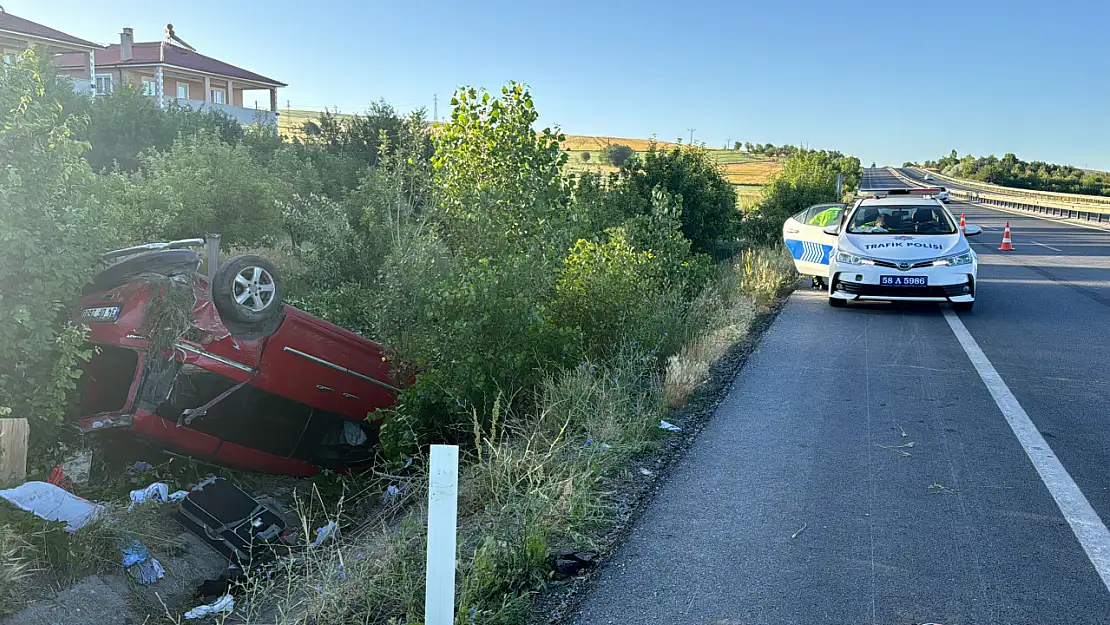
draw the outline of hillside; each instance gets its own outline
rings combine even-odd
[[[710,153],[721,165],[726,177],[743,197],[751,197],[779,171],[782,164],[775,158],[716,148],[708,148]],[[572,171],[596,171],[601,173],[616,171],[616,167],[601,163],[601,151],[610,144],[628,145],[637,153],[647,152],[651,140],[605,136],[568,135],[563,145],[570,158],[569,164]],[[304,139],[303,126],[305,122],[316,119],[319,115],[318,111],[292,109],[279,111],[278,127],[282,137]],[[664,148],[677,147],[677,142],[656,141],[657,146]],[[586,152],[590,153],[590,161],[586,161],[583,157]]]

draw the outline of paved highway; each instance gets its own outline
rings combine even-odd
[[[975,313],[956,316],[945,306],[874,303],[830,309],[823,293],[803,289],[793,294],[689,454],[679,462],[627,541],[602,570],[575,622],[580,625],[642,623],[742,625],[835,624],[1070,625],[1110,623],[1110,427],[1110,232],[953,202],[950,208],[986,230],[972,241],[981,261]],[[905,186],[886,170],[865,170],[864,187]],[[1015,252],[997,252],[1006,220],[1011,223]]]

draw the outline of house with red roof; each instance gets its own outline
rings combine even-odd
[[[135,85],[164,106],[172,102],[198,109],[215,108],[244,123],[276,123],[278,101],[277,90],[288,85],[276,80],[200,53],[177,36],[170,23],[163,41],[135,42],[133,28],[122,28],[119,43],[95,50],[93,63],[95,86],[97,94],[109,93],[123,84]],[[56,57],[55,63],[61,72],[79,71],[83,62],[77,55],[66,54]]]
[[[18,54],[31,47],[37,47],[45,54],[57,57],[63,55],[70,59],[70,66],[63,73],[72,77],[75,81],[78,90],[85,91],[90,90],[95,72],[94,52],[102,48],[100,45],[6,12],[0,7],[0,60],[10,64]]]

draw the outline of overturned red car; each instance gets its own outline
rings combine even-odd
[[[209,268],[218,265],[218,236],[200,239],[148,244],[104,254],[109,264],[87,287],[75,320],[90,327],[89,337],[97,348],[80,381],[79,407],[71,419],[83,433],[128,431],[169,451],[235,468],[308,477],[323,469],[348,470],[369,466],[374,459],[379,428],[374,411],[392,405],[402,384],[391,376],[391,354],[383,346],[284,303],[284,286],[276,265],[258,255],[236,256],[204,276],[201,253],[191,248],[208,245]],[[174,319],[171,292],[178,297],[177,325],[165,321]]]

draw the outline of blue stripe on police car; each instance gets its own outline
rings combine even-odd
[[[785,243],[795,260],[825,265],[829,265],[829,259],[832,247],[813,242],[787,239]]]

